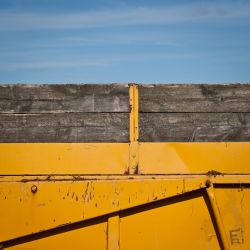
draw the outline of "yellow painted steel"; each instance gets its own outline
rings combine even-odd
[[[120,248],[120,219],[119,215],[113,215],[108,218],[108,250],[119,250]]]
[[[232,249],[248,250],[250,246],[250,227],[249,223],[250,217],[249,211],[250,193],[249,184],[250,175],[238,176],[232,175],[228,177],[224,176],[211,177],[203,176],[198,180],[199,176],[193,176],[184,184],[180,176],[170,177],[165,176],[167,182],[161,182],[161,185],[166,185],[166,192],[170,189],[169,196],[165,199],[144,201],[144,205],[140,206],[136,205],[135,200],[141,198],[130,192],[131,202],[133,207],[129,210],[119,210],[117,214],[111,214],[106,217],[98,217],[93,221],[88,219],[85,224],[76,224],[66,223],[60,227],[56,227],[58,231],[52,231],[39,237],[39,231],[37,236],[29,236],[26,243],[21,241],[16,245],[7,247],[7,249],[17,250],[18,249],[48,249],[52,250],[61,249],[122,249],[126,250],[135,249],[198,249],[202,250],[207,249],[227,249],[219,245],[210,212],[203,190],[211,190],[205,185],[203,185],[203,181],[210,180],[214,183],[212,201],[216,195],[216,209],[219,210],[220,218],[222,220],[228,243],[228,249]],[[31,218],[30,223],[40,225],[46,220],[51,222],[51,214],[61,213],[60,209],[50,209],[44,215],[42,213],[30,215],[26,214],[26,219]],[[17,216],[13,218],[11,212],[6,220],[19,226],[21,232],[26,226],[19,223],[21,212],[26,210],[15,205],[16,209]],[[70,206],[66,205],[65,209],[61,203],[61,209],[68,213],[68,219],[72,218],[76,211],[77,201]],[[98,189],[91,195],[100,194],[114,197],[114,193],[107,193],[104,188],[102,192]],[[41,200],[32,203],[30,208],[36,209],[39,205]],[[156,191],[151,188],[155,185],[147,187],[144,194]],[[60,192],[56,195],[52,187],[51,192],[51,197],[56,197],[63,194]],[[118,196],[126,197],[121,192],[122,188],[118,191],[113,184]],[[152,182],[159,182],[154,178],[157,176],[151,176],[151,182],[149,178],[148,186]],[[178,183],[181,187],[178,191],[173,188]],[[191,191],[191,188],[199,188],[194,192],[185,192],[185,190]],[[8,228],[2,226],[0,234]],[[6,190],[12,190],[14,194],[18,194],[15,190],[3,188]],[[54,182],[55,186],[60,185],[60,181]],[[1,184],[13,183],[5,180]],[[138,186],[140,182],[130,181]],[[59,199],[55,199],[52,203],[58,203]],[[29,185],[34,183],[25,182],[24,185]],[[143,177],[136,177],[143,182]],[[50,194],[48,193],[47,199],[50,200]],[[42,190],[38,189],[36,195]],[[20,186],[20,181],[15,183]],[[237,180],[243,179],[242,183]],[[211,201],[210,206],[215,202]],[[198,184],[202,182],[202,187]],[[197,183],[193,187],[192,183]],[[143,191],[146,186],[142,186]],[[25,202],[30,204],[30,200]],[[0,224],[5,225],[4,221]],[[233,185],[229,186],[232,181]],[[117,182],[121,178],[117,178]],[[131,191],[136,187],[134,186]]]
[[[211,185],[206,189],[212,210],[213,214],[218,230],[222,246],[223,250],[228,250],[230,249],[227,236],[225,230],[225,229],[221,216],[216,199],[214,191],[214,188],[212,182]]]
[[[59,233],[55,234],[52,232],[47,236],[40,239],[35,239],[35,238],[30,241],[26,243],[21,243],[15,246],[9,247],[6,249],[11,250],[103,250],[107,250],[107,222],[100,221],[96,220],[93,224],[78,228],[79,227],[74,227],[67,231],[63,231]]]
[[[165,249],[176,250],[184,249],[191,250],[218,250],[220,249],[210,216],[205,203],[203,197],[193,197],[192,199],[180,200],[173,200],[161,206],[151,207],[133,214],[128,213],[121,217],[121,250],[150,250],[154,249],[161,250],[167,250]]]
[[[138,86],[135,84],[131,84],[129,88],[130,104],[130,142],[138,141],[139,135],[139,130],[138,123],[139,118],[138,97]]]
[[[199,143],[148,143],[139,143],[139,169],[142,174],[175,174],[177,173],[184,174],[205,173],[211,170],[215,170],[224,173],[250,173],[250,142],[222,142],[218,143],[213,142]]]
[[[249,210],[250,198],[250,188],[244,187],[245,185],[239,186],[233,186],[226,188],[222,186],[215,188],[214,192],[215,192],[216,199],[220,212],[223,222],[229,244],[232,250],[250,249],[250,214]]]
[[[33,174],[112,174],[123,174],[127,171],[129,162],[129,143],[0,143],[0,174],[4,175]]]
[[[138,168],[139,160],[139,146],[138,142],[131,142],[129,146],[129,174],[138,174],[139,172],[139,166]]]
[[[158,180],[153,177],[151,179],[119,180],[114,177],[113,180],[90,180],[86,181],[75,180],[63,181],[62,179],[49,181],[29,181],[25,180],[16,182],[3,180],[0,184],[0,199],[1,203],[0,210],[0,219],[2,227],[0,227],[0,242],[58,227],[68,224],[86,220],[109,214],[152,202],[154,202],[194,190],[198,190],[204,188],[207,177],[190,177],[186,179],[176,177]],[[37,191],[32,193],[34,185]]]
[[[130,97],[130,109],[131,107],[130,116],[130,143],[129,147],[130,151],[129,156],[129,174],[138,174],[139,171],[138,166],[139,158],[139,154],[138,149],[139,151],[138,143],[139,131],[139,127],[138,104],[138,86],[135,84],[131,84],[129,89]]]
[[[250,142],[210,143],[136,143],[132,144],[126,143],[12,143],[0,143],[0,163],[1,175],[48,174],[123,174],[128,172],[129,165],[132,163],[132,173],[139,168],[138,172],[144,174],[186,174],[205,173],[211,170],[215,170],[224,173],[250,173],[250,163],[249,157],[250,153]]]

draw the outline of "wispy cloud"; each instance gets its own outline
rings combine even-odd
[[[0,63],[0,71],[3,70],[11,71],[20,70],[42,70],[67,69],[72,68],[76,69],[85,68],[91,68],[100,67],[98,68],[111,67],[118,64],[128,63],[132,61],[135,62],[140,62],[166,60],[174,60],[193,59],[199,56],[192,53],[165,54],[153,52],[149,53],[125,53],[127,54],[120,53],[112,55],[108,57],[103,58],[103,56],[89,56],[84,59],[74,56],[69,60],[57,59],[37,57],[36,55],[26,56],[26,61],[20,61],[20,59],[14,62],[15,61]]]
[[[122,33],[114,34],[110,34],[78,35],[71,35],[47,41],[35,42],[29,42],[25,44],[27,48],[31,48],[40,49],[44,48],[46,49],[51,48],[74,47],[90,46],[94,46],[103,45],[101,46],[112,45],[142,45],[165,46],[176,46],[178,45],[172,37],[166,35],[159,32],[154,32],[140,33],[140,31],[135,32],[128,32],[121,34]]]
[[[170,23],[194,21],[198,20],[211,21],[224,19],[249,18],[250,4],[244,4],[230,3],[225,5],[219,4],[195,4],[171,6],[172,7],[165,6],[152,8],[146,7],[142,7],[123,9],[117,9],[101,11],[63,12],[65,13],[43,13],[12,11],[9,10],[0,12],[0,30],[29,30],[52,29],[71,29],[97,27],[130,25],[163,23]]]
[[[71,34],[64,34],[54,37],[46,37],[46,39],[40,39],[38,38],[31,40],[28,39],[19,41],[17,45],[15,40],[13,40],[7,44],[9,46],[13,46],[13,43],[15,49],[10,51],[6,51],[6,44],[5,42],[4,46],[2,41],[0,41],[0,50],[1,56],[8,55],[8,57],[15,56],[23,52],[28,53],[34,53],[34,48],[36,53],[40,50],[43,54],[43,50],[64,48],[68,49],[72,48],[80,48],[84,46],[88,46],[92,47],[97,46],[117,46],[136,45],[171,46],[177,46],[181,43],[176,42],[176,35],[165,34],[161,32],[142,32],[141,33],[139,29],[137,32],[130,32],[132,31],[125,32],[111,33],[106,31],[105,33],[84,34]],[[186,37],[182,32],[181,37]],[[22,49],[20,52],[20,48]]]
[[[94,60],[87,60],[85,61],[81,60],[65,62],[52,61],[48,62],[49,61],[42,62],[38,62],[34,61],[34,62],[19,62],[0,63],[0,66],[1,70],[11,70],[9,71],[18,70],[42,70],[51,69],[49,70],[57,69],[80,68],[85,67],[83,68],[90,67],[104,67],[108,66],[110,62],[100,59],[96,59]]]

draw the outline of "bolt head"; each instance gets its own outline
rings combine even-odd
[[[31,187],[31,191],[32,193],[36,193],[38,189],[36,185],[32,185]]]
[[[210,187],[211,186],[211,182],[208,178],[205,183],[206,188],[207,187]]]

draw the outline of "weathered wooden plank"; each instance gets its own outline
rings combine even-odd
[[[250,112],[250,84],[168,84],[147,85],[139,85],[139,111],[142,112]]]
[[[67,114],[0,114],[0,142],[128,142],[129,138],[129,113],[69,113]]]
[[[36,84],[18,84],[14,85],[0,85],[0,113],[53,113],[76,112],[129,112],[129,94],[128,85],[114,84],[68,84],[54,85],[44,84],[40,85]]]
[[[167,142],[185,142],[189,141],[204,142],[227,141],[250,141],[250,113],[141,113],[139,119],[140,137],[140,141]]]

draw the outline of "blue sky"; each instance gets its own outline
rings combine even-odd
[[[167,83],[246,82],[250,82],[250,0],[209,1],[195,0],[188,1],[148,0],[89,0],[0,0],[0,83],[105,83],[110,82]]]

